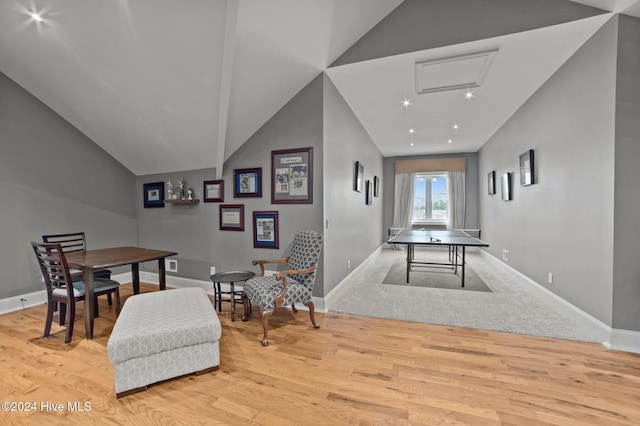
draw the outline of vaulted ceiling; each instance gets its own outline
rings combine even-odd
[[[221,170],[223,162],[303,87],[325,70],[384,156],[476,151],[542,83],[611,16],[604,11],[640,16],[640,0],[586,0],[578,2],[602,9],[602,13],[545,27],[427,47],[379,58],[349,61],[350,52],[366,51],[366,34],[402,4],[403,0],[132,0],[70,2],[63,0],[0,0],[0,70],[63,117],[136,175],[215,167]],[[440,91],[416,95],[415,62],[438,60],[486,50],[495,51],[471,99],[463,98],[463,89]],[[36,13],[43,19],[38,23],[32,14]],[[405,98],[410,104],[400,105]]]

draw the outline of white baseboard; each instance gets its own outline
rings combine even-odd
[[[520,278],[534,294],[563,314],[570,318],[584,329],[589,334],[596,338],[601,344],[610,349],[618,350],[627,352],[640,353],[640,332],[614,329],[605,324],[596,318],[578,308],[520,272],[505,263],[482,249],[480,253],[489,261],[494,265]]]
[[[3,299],[0,300],[0,314],[4,314],[47,303],[46,290],[30,293]]]
[[[386,243],[377,248],[374,252],[349,274],[323,298],[317,297],[319,298],[314,297],[314,303],[320,312],[328,312],[329,307],[339,299],[346,289],[346,285],[353,280],[360,274],[367,269],[369,265],[380,253],[386,245]]]

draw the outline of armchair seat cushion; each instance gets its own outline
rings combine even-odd
[[[244,291],[249,299],[263,310],[267,309],[271,309],[275,307],[275,299],[282,291],[283,285],[282,281],[277,280],[275,276],[267,276],[263,277],[257,277],[247,281],[244,287]],[[303,285],[291,277],[287,277],[287,291],[284,296],[283,305],[291,305],[298,303],[306,302],[312,300],[312,289]]]

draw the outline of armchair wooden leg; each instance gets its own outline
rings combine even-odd
[[[316,328],[320,328],[320,325],[316,323],[314,316],[315,309],[314,305],[312,301],[306,301],[308,302],[303,302],[305,306],[309,307],[310,319],[315,329]]]
[[[261,342],[263,346],[267,346],[269,344],[268,335],[268,322],[269,318],[273,312],[273,309],[269,309],[265,310],[260,309],[260,311],[262,322],[264,334],[263,338]]]
[[[244,309],[244,313],[242,317],[242,321],[246,321],[245,322],[249,320],[250,313],[250,306],[248,298],[246,294],[247,293],[242,292],[241,297]]]
[[[298,311],[296,307],[295,308],[295,304],[292,304],[292,309],[293,313],[297,313]]]

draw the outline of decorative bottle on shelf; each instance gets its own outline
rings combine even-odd
[[[179,199],[181,200],[185,200],[186,198],[185,185],[185,181],[184,179],[180,179],[179,182]]]

